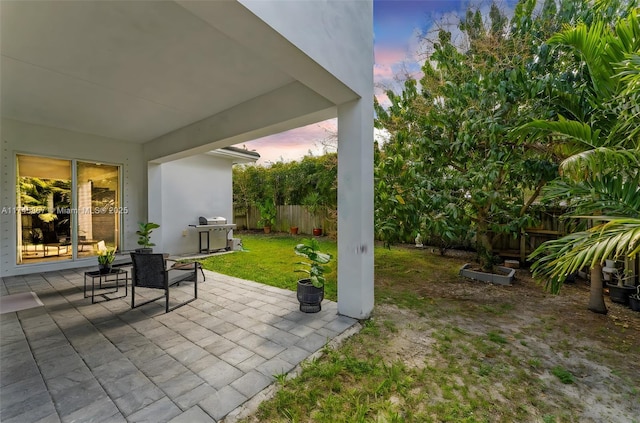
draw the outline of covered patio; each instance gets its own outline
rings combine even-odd
[[[358,319],[368,317],[373,309],[373,11],[372,1],[331,1],[285,2],[276,0],[129,2],[1,2],[1,136],[0,165],[4,171],[0,184],[1,209],[0,276],[5,277],[94,266],[95,256],[84,250],[85,242],[103,240],[123,253],[138,248],[136,232],[141,221],[160,224],[152,237],[158,251],[177,254],[182,246],[195,246],[187,227],[200,216],[231,216],[231,204],[221,209],[221,198],[231,198],[231,176],[210,176],[209,152],[331,118],[338,119],[338,313]],[[69,254],[44,258],[38,262],[23,260],[23,245],[44,243],[37,231],[42,225]],[[37,196],[29,194],[38,181],[46,181]]]
[[[275,375],[285,373],[373,311],[373,10],[371,1],[285,2],[276,0],[178,1],[130,2],[0,2],[1,103],[0,196],[0,256],[1,296],[34,291],[45,306],[1,314],[1,418],[2,422],[53,421],[218,421],[270,385]],[[309,316],[299,312],[295,293],[209,273],[195,301],[166,315],[161,303],[130,310],[130,296],[94,304],[83,295],[83,272],[96,267],[96,257],[82,249],[88,240],[104,240],[124,253],[138,248],[136,232],[141,222],[155,222],[161,227],[153,233],[154,251],[180,255],[180,245],[190,243],[188,227],[199,216],[231,216],[231,210],[218,210],[222,197],[231,195],[231,178],[212,177],[207,173],[209,152],[330,118],[338,118],[338,303],[325,302],[321,313]],[[35,224],[49,228],[70,253],[34,263],[22,261],[23,243],[43,243],[32,234]],[[32,216],[27,188],[36,179],[48,181],[41,197],[43,212]],[[187,160],[189,171],[176,174],[174,165]],[[97,236],[100,218],[109,232]]]
[[[337,304],[325,300],[320,314],[299,313],[295,292],[289,291],[206,271],[206,281],[198,283],[198,300],[165,314],[162,301],[134,309],[130,308],[130,296],[93,303],[83,293],[83,275],[86,268],[80,268],[1,278],[0,295],[7,295],[34,291],[45,305],[1,315],[0,374],[0,417],[3,422],[68,422],[72,421],[115,422],[206,422],[229,421],[254,407],[267,394],[277,375],[288,373],[331,341],[357,331],[357,320],[337,314]],[[193,288],[188,284],[184,288],[185,294]]]

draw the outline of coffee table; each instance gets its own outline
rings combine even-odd
[[[90,271],[84,272],[84,298],[91,297],[92,304],[96,303],[95,298],[97,296],[103,297],[105,301],[126,297],[128,294],[128,271],[118,268],[111,268],[109,272],[105,273],[101,273],[100,271]],[[107,294],[111,294],[118,293],[121,285],[120,281],[124,281],[125,294],[115,297],[107,297]],[[87,280],[91,279],[91,292],[89,296],[87,293]],[[96,293],[96,284],[98,285],[97,290],[112,289],[108,291]],[[107,286],[103,288],[103,284]]]

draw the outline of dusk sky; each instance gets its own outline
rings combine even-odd
[[[374,0],[374,71],[375,94],[382,105],[387,102],[384,90],[390,88],[397,92],[401,86],[398,82],[397,78],[408,73],[415,76],[420,74],[421,65],[424,60],[420,40],[425,36],[432,35],[435,28],[434,24],[445,22],[451,25],[450,30],[454,30],[458,22],[457,16],[470,5],[476,5],[481,3],[465,0]],[[332,119],[238,145],[258,152],[261,156],[258,164],[267,164],[279,161],[299,160],[310,151],[315,155],[323,154],[323,140],[327,140],[337,133],[336,120]],[[490,3],[482,2],[483,8],[488,8]]]

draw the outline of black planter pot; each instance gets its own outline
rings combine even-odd
[[[297,298],[300,304],[300,311],[307,313],[315,313],[321,311],[321,303],[324,297],[324,287],[318,288],[313,285],[309,279],[300,279],[297,284]]]
[[[152,248],[144,247],[146,248],[141,248],[135,249],[135,252],[138,253],[150,254],[153,253],[153,249]]]
[[[99,264],[99,273],[102,274],[106,274],[110,273],[112,265],[110,264]]]
[[[629,296],[636,292],[636,288],[633,286],[624,285],[622,286],[607,284],[611,301],[627,305],[629,304]]]

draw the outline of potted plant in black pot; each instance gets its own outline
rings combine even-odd
[[[150,241],[150,235],[153,230],[161,227],[157,224],[152,222],[139,222],[139,230],[135,233],[139,236],[138,243],[141,247],[135,250],[138,253],[152,253],[153,251],[152,247],[156,245]]]
[[[324,297],[325,273],[330,271],[330,267],[326,266],[332,259],[331,254],[319,251],[319,244],[317,240],[312,238],[304,240],[304,242],[295,246],[294,249],[296,255],[304,257],[308,260],[295,263],[304,267],[294,270],[297,272],[307,273],[308,277],[297,281],[297,297],[300,304],[300,311],[308,313],[313,313],[321,311],[321,303]]]
[[[99,273],[104,274],[110,273],[113,261],[114,261],[116,252],[115,248],[108,248],[98,251],[97,257],[99,265]]]
[[[606,283],[606,287],[608,288],[611,301],[627,305],[629,304],[629,296],[636,292],[636,286],[624,284],[629,279],[624,270],[620,270],[614,267],[610,277],[616,283]]]

